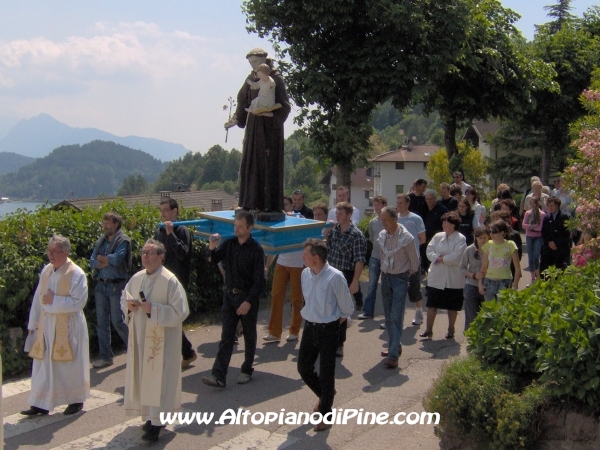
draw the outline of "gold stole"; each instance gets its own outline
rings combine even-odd
[[[165,334],[165,326],[154,326],[151,319],[147,317],[145,312],[139,310],[135,313],[144,315],[142,320],[146,320],[141,376],[141,384],[140,399],[141,405],[152,407],[160,407],[161,401],[163,369]],[[166,304],[168,300],[168,284],[170,272],[161,267],[157,278],[152,288],[151,294],[145,293],[148,302]],[[138,360],[135,338],[136,334],[135,325],[135,320],[130,320],[129,325],[128,363],[138,365]],[[143,272],[142,276],[135,276],[131,279],[128,291],[134,298],[138,298],[146,274]],[[139,373],[134,366],[132,373]],[[139,380],[132,380],[138,383]]]
[[[68,338],[68,321],[70,313],[56,313],[55,336],[52,351],[51,360],[57,362],[67,362],[75,360],[73,354]],[[68,297],[70,293],[70,288],[75,266],[69,258],[58,271],[60,276],[57,286],[57,291],[54,295]],[[33,359],[43,360],[45,351],[44,328],[44,321],[46,313],[42,304],[36,339],[29,354]],[[41,302],[47,290],[49,279],[53,271],[53,266],[49,263],[42,273],[40,281],[39,297]]]

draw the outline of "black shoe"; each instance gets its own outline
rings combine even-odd
[[[151,420],[147,420],[149,421],[146,421],[142,428],[144,432],[146,432],[150,430],[151,424]]]
[[[49,414],[49,411],[35,406],[31,406],[30,409],[21,412],[20,414],[27,416],[33,416],[38,414],[42,415],[46,415]]]
[[[67,407],[63,413],[65,415],[71,415],[76,413],[82,410],[83,408],[83,403],[75,403],[67,406]]]
[[[213,376],[211,375],[212,376],[207,376],[202,378],[201,380],[204,384],[212,387],[225,388],[225,383],[218,380]]]
[[[149,429],[143,434],[142,439],[143,440],[150,442],[154,442],[158,441],[159,435],[161,428],[163,428],[162,426],[158,426],[150,425]]]

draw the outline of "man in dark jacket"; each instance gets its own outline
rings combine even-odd
[[[93,368],[107,367],[113,364],[113,353],[111,347],[111,335],[110,326],[111,322],[122,340],[127,344],[128,340],[128,327],[125,323],[120,301],[122,291],[127,281],[132,262],[131,247],[131,239],[121,230],[122,218],[115,212],[111,211],[103,215],[103,227],[104,233],[97,242],[90,259],[90,267],[98,280],[95,287],[94,292],[97,320],[97,333],[99,345],[99,359],[93,362]]]
[[[189,229],[183,225],[175,226],[172,223],[177,221],[179,210],[177,200],[170,198],[164,198],[160,203],[160,210],[161,218],[164,223],[164,227],[158,228],[155,234],[154,239],[160,242],[165,246],[166,252],[163,265],[176,276],[178,280],[187,292],[190,276],[191,268],[192,246],[192,240]],[[194,350],[191,343],[186,337],[184,332],[182,332],[182,369],[187,367],[198,358]]]
[[[540,273],[552,266],[562,269],[566,268],[570,263],[571,238],[566,223],[570,217],[565,213],[560,210],[561,202],[560,198],[553,196],[547,200],[547,211],[542,224],[542,232],[543,244],[541,253],[540,268]]]
[[[424,211],[423,220],[425,226],[426,238],[425,243],[420,245],[420,254],[422,270],[426,272],[429,268],[430,262],[426,255],[427,246],[435,234],[442,231],[442,222],[441,217],[448,212],[447,208],[437,201],[437,195],[436,191],[432,189],[426,190],[424,195],[426,204],[426,207]]]

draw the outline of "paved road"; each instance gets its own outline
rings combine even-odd
[[[335,449],[394,448],[432,450],[440,448],[432,425],[359,425],[352,419],[345,425],[335,425],[329,431],[314,433],[311,425],[262,424],[218,425],[214,423],[224,410],[240,408],[254,412],[310,412],[316,399],[297,374],[296,366],[299,342],[259,345],[256,355],[254,377],[248,385],[235,384],[243,358],[243,338],[234,352],[225,390],[212,388],[201,384],[201,377],[209,374],[218,345],[220,325],[192,329],[186,333],[198,351],[199,359],[183,373],[182,407],[188,411],[214,412],[215,416],[211,424],[194,424],[167,428],[153,448],[226,449]],[[433,340],[423,340],[417,336],[425,328],[411,325],[415,309],[410,303],[405,316],[405,328],[402,340],[404,349],[398,369],[386,369],[379,354],[386,344],[387,334],[378,327],[383,321],[381,302],[377,299],[376,319],[363,321],[351,320],[344,358],[337,358],[335,409],[357,409],[376,413],[423,412],[422,399],[445,360],[466,352],[462,332],[464,318],[463,313],[458,314],[456,340],[444,340],[448,317],[441,310],[436,320]],[[125,355],[116,356],[114,366],[99,370],[92,369],[92,398],[85,403],[84,412],[68,417],[62,415],[62,406],[52,414],[31,419],[20,416],[17,412],[27,408],[29,379],[4,384],[4,414],[5,448],[10,449],[83,449],[100,448],[131,449],[149,447],[140,440],[142,433],[140,420],[126,417],[123,410],[123,386],[125,371]],[[263,309],[259,316],[259,341],[267,332],[268,309]],[[525,271],[522,287],[530,281]],[[289,320],[289,307],[283,315]]]

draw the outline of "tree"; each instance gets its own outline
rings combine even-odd
[[[432,155],[427,166],[428,176],[431,182],[429,186],[433,189],[439,190],[439,185],[443,182],[447,182],[452,179],[452,174],[449,167],[449,161],[447,152],[439,150]]]
[[[221,181],[232,181],[237,182],[238,178],[242,155],[241,152],[233,148],[227,155],[223,167],[221,174]]]
[[[456,134],[458,126],[468,124],[474,119],[488,120],[494,117],[517,117],[524,114],[528,107],[531,93],[536,90],[552,87],[551,79],[553,72],[549,64],[544,63],[537,58],[526,57],[522,50],[524,40],[513,24],[519,17],[514,11],[504,8],[495,0],[468,0],[470,14],[465,19],[467,30],[467,37],[458,43],[460,52],[446,71],[436,76],[430,77],[418,86],[417,98],[426,105],[426,111],[438,110],[444,124],[444,144],[450,160],[456,152]]]
[[[339,166],[343,173],[340,183],[349,186],[351,169],[360,161],[364,161],[368,151],[371,133],[370,116],[376,105],[391,98],[394,106],[401,110],[410,103],[415,83],[438,72],[446,72],[448,63],[458,56],[458,45],[465,37],[464,17],[468,15],[468,3],[463,0],[453,0],[449,2],[380,0],[376,2],[345,0],[307,0],[300,2],[293,0],[246,0],[243,5],[249,25],[248,30],[270,38],[279,57],[291,61],[290,65],[280,62],[291,96],[301,111],[296,121],[305,127],[311,140],[311,151],[322,166]]]
[[[465,181],[472,186],[479,192],[484,192],[488,185],[486,177],[488,173],[489,166],[487,160],[480,150],[474,147],[468,142],[463,142],[457,145],[457,152],[449,163],[450,173],[459,170],[463,172]]]
[[[549,11],[547,15],[555,20],[548,24],[550,28],[550,32],[555,33],[561,29],[566,22],[575,18],[570,12],[573,8],[570,6],[571,0],[558,0],[557,4],[553,5],[544,6],[545,10]]]
[[[497,161],[494,168],[496,172],[510,172],[510,167],[505,164],[507,160],[522,169],[519,173],[525,178],[531,175],[538,175],[547,183],[551,174],[561,172],[566,166],[568,157],[572,155],[570,144],[569,125],[584,115],[585,111],[578,99],[581,92],[590,85],[591,75],[594,68],[600,65],[600,39],[597,33],[600,29],[600,17],[597,9],[590,9],[585,19],[564,22],[560,30],[553,32],[551,23],[539,26],[534,41],[529,47],[533,56],[553,65],[556,74],[554,81],[559,85],[559,90],[542,89],[532,92],[530,106],[525,114],[517,118],[507,119],[494,142],[498,148],[509,151],[508,157],[503,161]],[[526,148],[534,150],[536,154],[532,160],[527,161],[518,151]]]
[[[197,179],[197,185],[203,185],[215,181],[222,181],[221,178],[222,169],[225,164],[227,156],[227,151],[219,145],[213,145],[203,157],[203,170],[201,175]]]
[[[133,195],[137,195],[145,193],[148,189],[148,184],[144,177],[138,174],[139,175],[131,175],[125,178],[123,184],[117,192],[117,196]]]
[[[190,188],[196,179],[202,175],[203,171],[203,155],[198,152],[195,153],[189,152],[181,158],[170,162],[164,171],[160,175],[154,186],[154,192],[165,191],[169,191],[173,190],[178,186]]]

